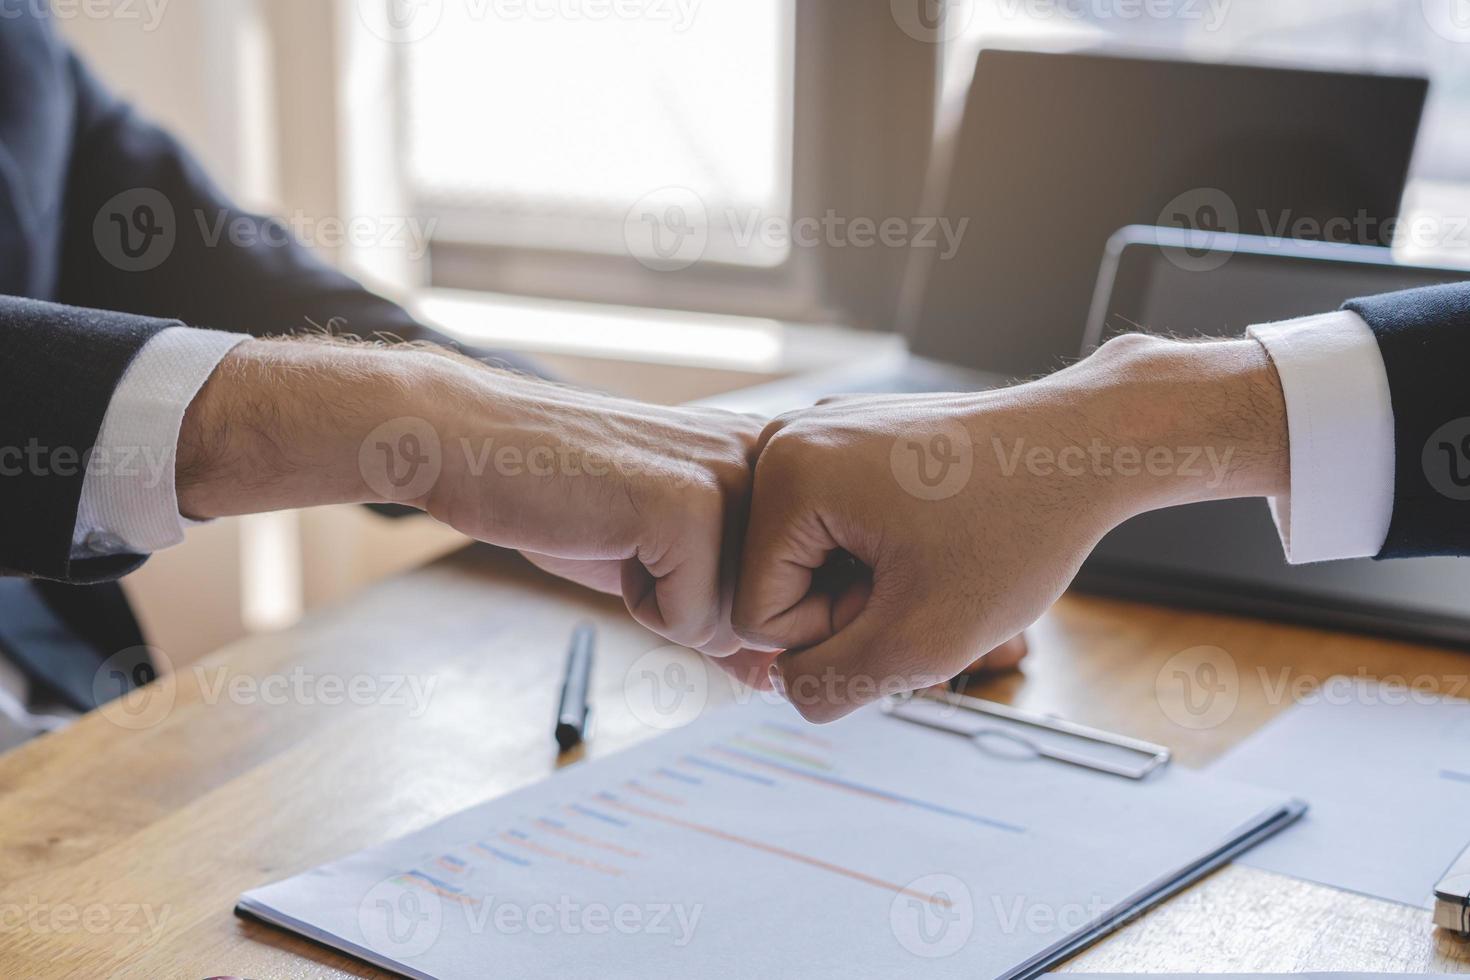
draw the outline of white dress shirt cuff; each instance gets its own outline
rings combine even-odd
[[[72,557],[86,558],[125,553],[148,554],[182,542],[188,524],[179,512],[175,482],[175,465],[178,437],[186,409],[225,355],[248,336],[179,326],[164,329],[148,341],[131,362],[111,398],[93,451],[87,465],[72,543]]]
[[[1389,386],[1380,351],[1370,327],[1354,312],[1343,311],[1250,327],[1247,333],[1263,345],[1277,370],[1285,398],[1290,446],[1290,488],[1287,496],[1269,501],[1289,563],[1297,564],[1377,555],[1386,538],[1393,510],[1395,450],[1393,417]]]

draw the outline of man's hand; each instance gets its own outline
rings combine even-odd
[[[307,340],[245,342],[227,357],[185,414],[177,472],[181,512],[201,518],[340,502],[395,502],[417,507],[475,539],[526,551],[538,564],[592,587],[621,595],[637,621],[675,642],[722,657],[741,648],[728,627],[737,552],[747,505],[753,449],[761,423],[738,415],[710,410],[663,408],[582,392],[493,370],[442,351],[376,348]]]
[[[1273,369],[1256,341],[1194,345],[1131,337],[1110,343],[1092,359],[1037,383],[982,394],[878,397],[842,400],[776,420],[764,432],[734,614],[735,631],[749,643],[789,650],[778,658],[773,676],[807,719],[827,722],[879,697],[940,683],[1033,622],[1059,597],[1099,538],[1126,518],[1156,507],[1218,497],[1277,494],[1286,488],[1285,409]]]

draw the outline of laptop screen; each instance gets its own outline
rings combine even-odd
[[[950,162],[945,215],[955,223],[969,219],[957,250],[943,257],[934,249],[918,257],[915,308],[904,311],[914,352],[967,367],[1024,375],[1053,369],[1079,349],[1103,247],[1116,230],[1130,224],[1182,226],[1235,233],[1283,233],[1306,238],[1316,228],[1330,237],[1347,224],[1352,240],[1369,245],[1398,210],[1427,87],[1424,79],[1159,60],[1134,57],[982,50]]]
[[[1109,245],[1086,330],[1084,353],[1112,336],[1133,331],[1190,337],[1240,337],[1250,325],[1332,311],[1351,298],[1470,279],[1470,270],[1394,263],[1390,249],[1229,236],[1195,236],[1162,229],[1136,227],[1122,230]],[[1205,250],[1203,245],[1212,242],[1219,247]]]

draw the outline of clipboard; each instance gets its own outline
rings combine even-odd
[[[242,895],[236,911],[396,972],[426,980],[465,980],[483,976],[488,955],[505,975],[532,975],[575,957],[578,972],[647,973],[650,951],[673,942],[671,932],[647,933],[654,943],[627,943],[614,933],[569,932],[549,938],[525,929],[485,932],[498,906],[527,908],[558,894],[582,903],[631,904],[672,896],[711,921],[738,924],[737,934],[709,928],[677,949],[685,974],[718,974],[742,953],[729,936],[762,930],[764,955],[798,963],[800,976],[842,978],[858,966],[887,975],[911,973],[915,957],[943,949],[943,975],[1032,980],[1296,819],[1303,807],[1286,795],[1171,766],[1142,782],[1058,762],[1012,762],[952,736],[899,723],[878,712],[860,712],[827,730],[803,724],[788,705],[758,702],[711,711],[680,729],[459,812],[421,830]],[[1037,930],[1009,928],[998,916],[979,914],[976,895],[1046,895],[1084,914]],[[991,726],[1012,721],[917,697],[901,714]],[[1035,739],[1072,736],[1071,727],[1042,717]],[[1088,820],[1078,821],[1067,799],[1087,800]],[[897,831],[875,852],[872,829]],[[1015,793],[985,789],[1018,775]],[[954,771],[963,764],[977,785],[955,783]],[[598,867],[636,871],[611,876]]]
[[[1030,713],[1006,705],[939,689],[886,699],[881,708],[888,717],[971,739],[980,751],[1019,759],[1038,758],[1086,768],[1132,780],[1142,780],[1171,762],[1171,751],[1165,746],[1071,722],[1052,715]]]

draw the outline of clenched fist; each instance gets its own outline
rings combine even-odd
[[[894,396],[837,400],[772,422],[762,435],[734,615],[735,632],[749,643],[788,651],[776,659],[772,677],[805,718],[830,721],[878,698],[940,683],[1033,622],[1060,596],[1100,537],[1135,513],[1196,499],[1280,493],[1286,481],[1284,406],[1273,368],[1254,340],[1194,346],[1131,336],[1109,344],[1091,359],[1039,382],[981,394]],[[1214,470],[1188,471],[1182,461],[1208,456],[1223,463]],[[1201,371],[1218,383],[1201,386]]]

